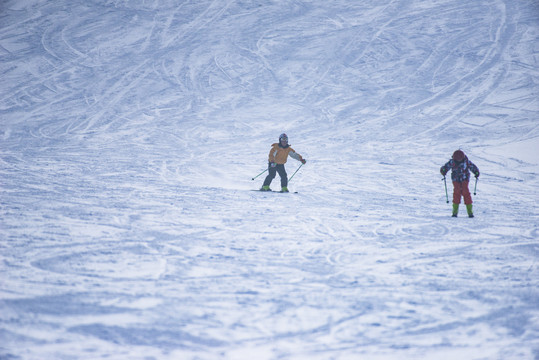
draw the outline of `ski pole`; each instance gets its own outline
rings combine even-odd
[[[293,174],[288,180],[289,183],[294,176],[299,170],[303,165],[302,163]]]
[[[474,191],[474,195],[476,195],[476,191],[477,185],[478,177],[474,178],[476,179],[475,184]]]
[[[267,171],[269,170],[267,169],[265,169],[265,170],[261,172],[261,173],[256,176],[251,179],[254,180],[263,174]]]
[[[444,176],[442,180],[444,181],[445,188],[446,198],[446,203],[449,203],[448,194],[447,188],[446,177]]]

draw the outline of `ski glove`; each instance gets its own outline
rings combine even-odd
[[[305,164],[307,162],[305,161],[307,160],[303,159],[301,160],[302,164]]]
[[[444,171],[443,167],[441,170],[440,168],[440,172],[444,177],[447,173],[447,171]]]
[[[276,167],[277,164],[275,162],[271,162],[270,165],[272,168]]]
[[[479,172],[475,172],[474,174],[476,179],[477,178],[479,177]]]

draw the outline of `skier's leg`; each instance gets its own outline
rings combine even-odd
[[[455,181],[453,181],[453,204],[460,204],[461,200],[462,192],[462,183]]]
[[[288,183],[288,179],[284,164],[280,165],[277,165],[277,170],[280,176],[281,180],[281,188],[286,188]]]
[[[276,167],[271,167],[269,164],[268,166],[268,174],[264,181],[263,186],[264,187],[269,187],[269,186],[274,178],[275,178],[277,170],[276,171]]]
[[[472,198],[469,189],[469,181],[463,181],[462,184],[462,195],[464,199],[464,202],[466,206],[468,216],[470,217],[474,217],[473,212]]]
[[[469,181],[463,181],[462,184],[462,195],[464,199],[464,203],[467,205],[472,204],[472,198],[469,189]]]
[[[462,186],[461,182],[453,181],[453,207],[452,216],[455,217],[458,215],[459,205],[461,201],[462,191]]]

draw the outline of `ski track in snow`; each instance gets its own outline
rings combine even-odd
[[[537,45],[539,38],[539,10],[533,1],[486,0],[281,2],[239,1],[69,1],[9,0],[0,5],[0,225],[0,359],[358,359],[537,359],[539,355],[539,234],[538,227],[539,113]],[[475,219],[451,218],[439,169],[459,146],[481,170],[474,201]],[[308,160],[289,184],[295,194],[255,193],[266,175],[250,180],[266,166],[268,148],[284,130],[294,148]],[[286,167],[290,176],[300,164],[291,158]]]

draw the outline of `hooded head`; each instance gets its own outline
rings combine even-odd
[[[461,150],[457,150],[452,154],[454,155],[452,157],[454,161],[460,162],[464,161],[465,157],[465,155],[463,151]]]

